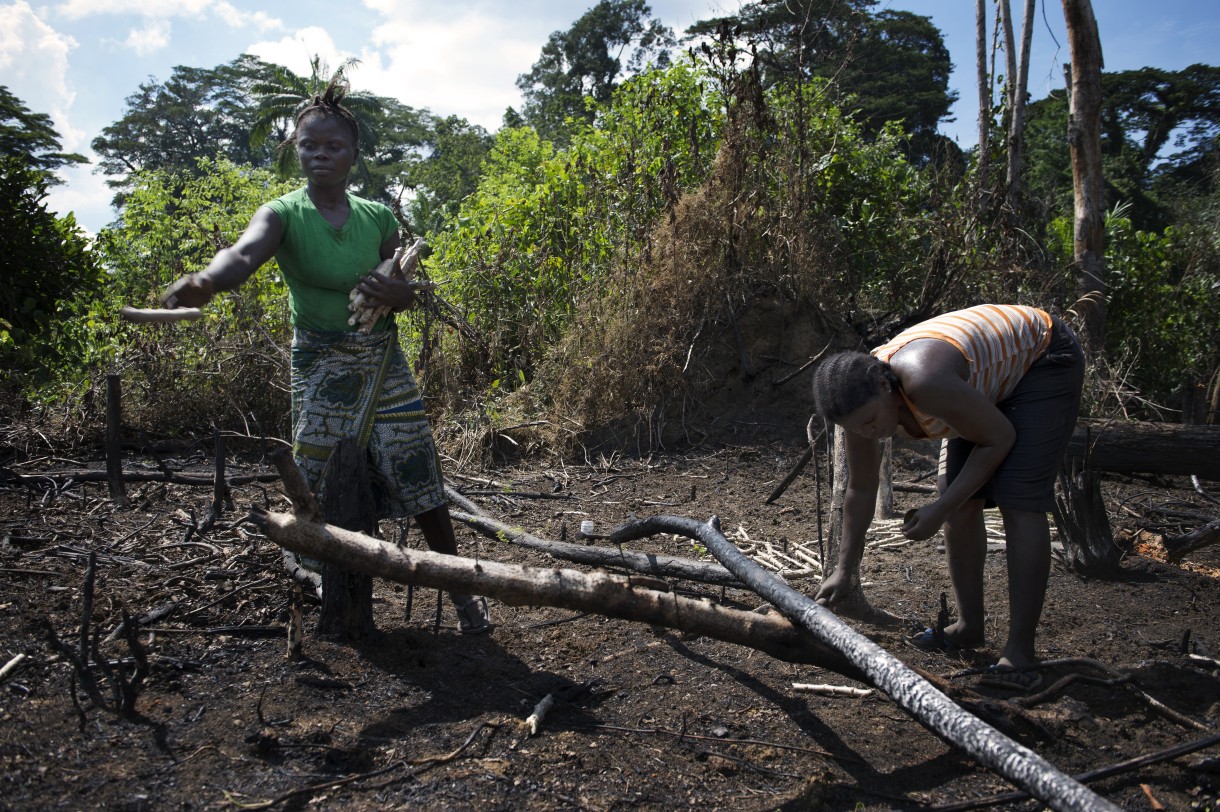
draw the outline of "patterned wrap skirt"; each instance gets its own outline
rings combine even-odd
[[[315,493],[325,465],[334,446],[345,437],[354,436],[368,449],[374,504],[379,520],[412,517],[446,503],[439,459],[418,386],[398,342],[396,328],[370,335],[353,332],[326,332],[295,329],[291,354],[293,455]]]

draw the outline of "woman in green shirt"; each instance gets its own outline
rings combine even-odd
[[[445,496],[440,465],[418,388],[399,346],[393,315],[378,320],[366,336],[350,323],[349,294],[357,285],[368,305],[401,310],[413,305],[415,293],[406,281],[369,270],[393,256],[400,245],[396,220],[388,207],[347,193],[347,181],[358,154],[358,125],[341,102],[346,88],[334,82],[297,115],[295,132],[288,142],[294,144],[307,185],[259,208],[234,246],[220,250],[204,270],[174,281],[162,298],[167,307],[201,307],[217,293],[235,289],[274,256],[288,285],[294,335],[292,357],[293,454],[314,487],[335,443],[347,436],[356,436],[369,452],[375,502],[378,518],[414,517],[431,550],[456,555],[457,547]],[[491,629],[485,599],[453,594],[462,632],[477,633]]]

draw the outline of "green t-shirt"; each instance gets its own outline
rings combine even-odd
[[[360,278],[381,263],[380,246],[397,231],[397,223],[390,209],[383,204],[347,194],[351,214],[342,228],[334,228],[318,211],[303,187],[265,204],[279,217],[282,228],[282,240],[275,256],[289,289],[289,299],[292,323],[302,329],[328,331],[354,331],[357,327],[347,324],[351,314],[348,308],[349,294]],[[373,331],[388,329],[392,319],[386,318],[379,321]]]

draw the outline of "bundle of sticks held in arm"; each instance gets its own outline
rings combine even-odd
[[[426,246],[424,239],[417,239],[409,248],[399,248],[392,258],[383,261],[375,268],[375,272],[389,278],[405,280],[415,291],[432,290],[435,286],[432,282],[415,281],[414,277],[419,267],[420,254]],[[376,323],[391,312],[390,306],[375,306],[366,301],[357,284],[349,294],[349,310],[352,314],[348,321],[349,325],[357,326],[360,333],[369,334]]]

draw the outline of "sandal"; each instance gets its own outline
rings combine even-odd
[[[987,672],[980,677],[979,682],[982,685],[1027,693],[1038,689],[1043,683],[1042,675],[1035,669],[1017,669],[1010,666],[1002,666],[998,664],[992,664]]]
[[[490,620],[487,598],[464,595],[450,595],[451,599],[456,607],[459,621],[459,629],[462,634],[483,634],[492,630],[495,626]]]
[[[954,653],[960,650],[972,648],[974,646],[960,645],[942,630],[934,629],[930,627],[906,639],[910,644],[919,649],[932,652],[939,651],[947,653]]]

